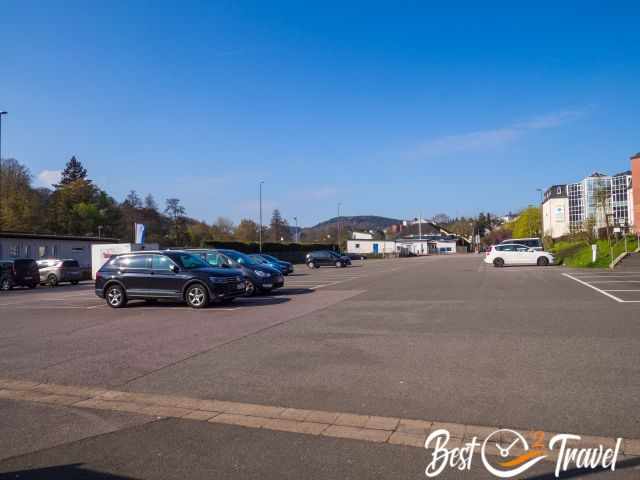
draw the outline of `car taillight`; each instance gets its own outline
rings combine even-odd
[[[101,274],[99,271],[97,273],[96,271],[95,278],[97,281],[100,277],[101,279]]]

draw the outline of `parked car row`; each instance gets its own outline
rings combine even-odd
[[[0,290],[9,290],[16,286],[21,286],[30,288],[34,288],[40,284],[45,284],[53,287],[63,282],[68,282],[75,285],[82,279],[82,271],[77,261],[72,259],[44,259],[37,261],[33,259],[20,259],[4,260],[0,261]]]
[[[262,254],[249,255],[230,249],[183,249],[177,250],[139,251],[112,256],[96,273],[95,294],[104,299],[111,308],[123,308],[130,299],[142,299],[153,302],[162,299],[185,302],[193,308],[203,308],[212,303],[226,304],[241,296],[250,296],[269,293],[284,286],[284,276],[294,272],[293,265],[270,255]],[[329,251],[318,251],[307,254],[307,263],[311,269],[328,264],[344,267],[352,263],[348,257]]]

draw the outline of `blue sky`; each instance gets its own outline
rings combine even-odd
[[[537,188],[580,179],[594,170],[615,173],[629,168],[629,157],[640,149],[640,2],[536,2],[468,3],[446,8],[430,2],[139,2],[32,2],[2,1],[0,56],[0,108],[9,111],[3,122],[3,157],[14,157],[28,166],[40,184],[75,154],[85,165],[94,181],[120,201],[130,189],[153,194],[159,202],[174,196],[181,199],[189,215],[211,222],[218,216],[257,218],[258,181],[264,180],[264,207],[267,212],[277,206],[291,222],[294,215],[306,226],[335,215],[340,201],[343,215],[376,214],[403,218],[444,212],[453,216],[488,211],[502,214],[538,200]]]

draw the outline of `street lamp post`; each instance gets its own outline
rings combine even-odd
[[[295,222],[296,230],[295,239],[296,243],[299,243],[299,234],[298,223],[298,219],[297,217],[293,217]]]
[[[341,236],[340,235],[341,231],[340,212],[341,207],[341,203],[340,201],[337,205],[338,216],[337,218],[338,222],[337,227],[337,236],[338,248],[338,252],[342,251],[341,250],[340,245],[340,240]]]
[[[543,189],[537,187],[536,191],[540,193],[540,203],[541,223],[541,236],[544,236],[544,212],[543,208],[544,198],[544,193]]]
[[[2,149],[2,116],[7,114],[8,112],[4,111],[0,111],[0,191],[1,193],[2,177],[3,173],[2,168],[3,168]]]
[[[259,184],[259,248],[260,254],[262,251],[262,231],[263,230],[262,223],[262,186],[264,182],[265,181],[260,181]]]

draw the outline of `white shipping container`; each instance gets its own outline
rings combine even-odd
[[[96,272],[102,267],[111,256],[121,254],[144,250],[154,250],[158,249],[158,244],[144,244],[122,243],[116,244],[94,244],[91,246],[92,260],[92,278],[95,279]]]

